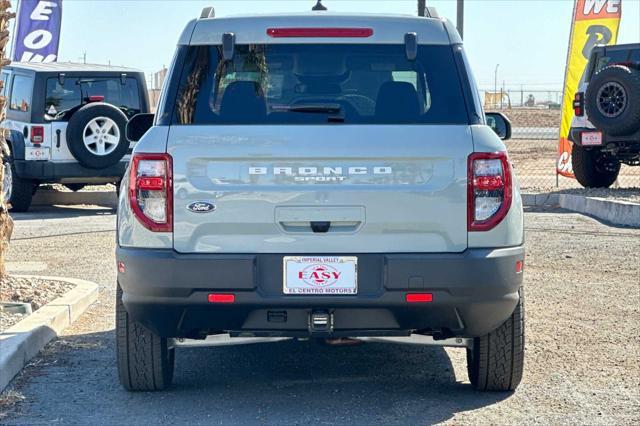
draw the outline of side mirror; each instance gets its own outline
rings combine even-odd
[[[487,112],[485,114],[487,125],[497,134],[499,138],[503,140],[507,140],[511,138],[511,124],[508,118],[504,114],[496,112]]]
[[[126,135],[128,140],[135,142],[139,141],[142,137],[153,125],[155,115],[151,113],[141,113],[137,114],[129,120],[126,126]]]

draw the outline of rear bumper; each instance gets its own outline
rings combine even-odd
[[[621,136],[612,136],[603,131],[602,132],[602,145],[596,146],[588,146],[595,148],[601,148],[610,145],[626,147],[631,147],[635,145],[636,149],[640,148],[640,130],[639,130],[632,134]],[[594,132],[599,131],[598,129],[582,127],[571,127],[569,133],[569,140],[577,145],[582,146],[582,138],[581,136],[583,132]]]
[[[64,162],[64,163],[48,161],[15,160],[16,173],[18,177],[25,179],[33,179],[45,183],[55,183],[65,179],[71,179],[86,178],[93,181],[96,178],[104,178],[104,182],[112,182],[119,181],[124,175],[129,161],[121,161],[111,167],[100,169],[92,169],[84,167],[78,163],[74,162]]]
[[[333,320],[332,336],[405,335],[415,332],[443,337],[477,337],[492,331],[511,315],[518,301],[518,290],[523,280],[522,273],[516,273],[515,262],[524,260],[524,246],[497,249],[470,249],[458,254],[347,254],[358,257],[358,295],[340,296],[284,295],[282,291],[283,254],[181,254],[171,250],[117,248],[117,261],[124,263],[125,272],[118,272],[118,282],[122,289],[125,308],[133,318],[164,337],[195,337],[201,334],[230,333],[234,335],[277,336],[307,336],[314,333],[309,328],[309,315],[315,310],[330,312]],[[235,302],[231,304],[208,304],[207,295],[213,293],[235,293]],[[405,302],[406,293],[429,292],[434,296],[431,303],[410,303]]]

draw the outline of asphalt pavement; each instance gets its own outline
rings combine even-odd
[[[528,245],[525,276],[527,299],[527,352],[524,381],[515,393],[476,393],[467,380],[464,350],[378,342],[349,346],[332,346],[312,341],[284,341],[233,346],[178,349],[175,386],[162,393],[128,393],[119,386],[116,374],[114,328],[115,262],[115,215],[109,208],[81,207],[35,207],[30,213],[15,215],[16,227],[8,258],[10,272],[75,277],[100,284],[100,300],[26,368],[8,389],[24,396],[24,401],[12,406],[0,406],[0,424],[333,424],[532,423],[570,423],[631,424],[640,422],[640,230],[611,227],[586,217],[561,211],[531,211],[526,214]]]

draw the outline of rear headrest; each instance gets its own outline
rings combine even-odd
[[[255,121],[255,117],[266,116],[266,100],[259,84],[252,81],[236,81],[229,84],[226,88],[224,92],[220,107],[220,116],[225,118],[230,121],[238,122],[247,121]]]
[[[403,82],[387,81],[381,85],[377,95],[375,115],[386,120],[402,122],[415,120],[419,116],[420,112],[419,101],[417,92],[415,88],[411,83]]]

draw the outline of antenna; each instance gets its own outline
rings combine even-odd
[[[328,10],[325,6],[321,4],[321,0],[318,0],[315,6],[313,6],[312,11],[326,11]]]

